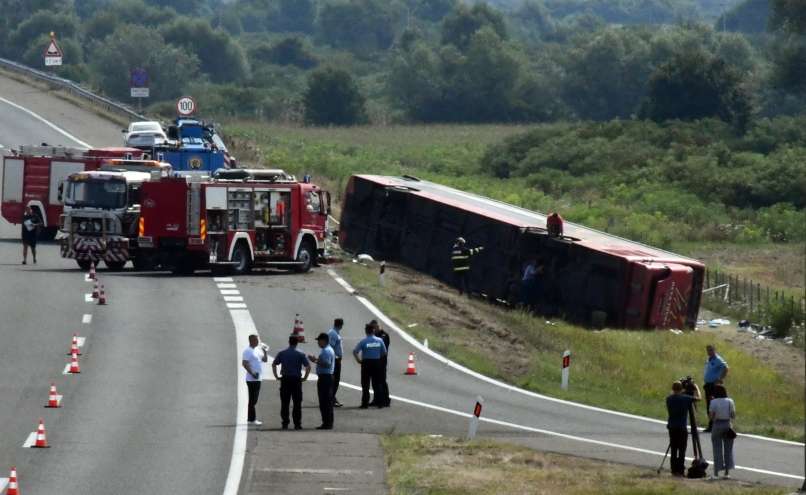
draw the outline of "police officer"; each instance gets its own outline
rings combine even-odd
[[[342,404],[338,401],[336,396],[340,381],[341,369],[343,353],[342,340],[340,333],[344,324],[343,318],[335,318],[333,327],[328,331],[329,345],[333,348],[335,355],[335,366],[333,376],[333,403],[334,407],[342,407]]]
[[[334,419],[333,398],[333,377],[335,366],[335,353],[333,349],[329,344],[329,336],[325,333],[320,333],[317,338],[317,343],[321,350],[318,357],[311,355],[307,356],[309,360],[317,364],[316,371],[318,377],[317,382],[317,388],[320,412],[322,419],[322,424],[316,429],[325,430],[329,430],[333,428]]]
[[[389,407],[391,403],[387,378],[388,368],[388,354],[390,346],[390,338],[388,333],[381,327],[377,321],[377,320],[372,319],[369,324],[374,328],[374,335],[382,340],[386,348],[387,353],[381,357],[381,367],[380,371],[381,375],[381,391],[376,391],[373,403],[370,404],[380,408],[383,407]]]
[[[710,405],[711,401],[714,397],[714,386],[721,384],[728,373],[729,369],[727,362],[716,352],[716,347],[712,344],[706,345],[707,358],[704,369],[704,391],[706,398],[706,409],[710,411]],[[713,424],[713,422],[709,415],[709,422],[705,432],[711,432]]]
[[[282,429],[288,429],[289,421],[289,402],[293,399],[293,421],[296,430],[302,430],[301,417],[302,389],[302,382],[306,381],[309,375],[311,367],[305,354],[297,349],[298,338],[292,334],[289,338],[289,347],[278,353],[272,364],[272,371],[276,379],[280,381],[281,411]],[[282,377],[278,375],[277,365],[281,366]],[[304,367],[304,375],[301,373]]]
[[[361,409],[365,409],[369,407],[369,387],[371,382],[374,393],[376,396],[382,392],[381,377],[381,357],[386,355],[387,351],[384,342],[379,338],[374,335],[374,328],[369,323],[365,327],[365,338],[360,341],[353,350],[353,354],[356,360],[361,366],[361,384],[362,388]]]
[[[452,249],[451,258],[455,283],[459,290],[460,295],[466,293],[470,294],[468,283],[468,277],[470,270],[471,258],[482,251],[484,247],[467,248],[465,238],[459,237],[456,240]]]

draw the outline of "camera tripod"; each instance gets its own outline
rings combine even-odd
[[[700,441],[695,414],[695,408],[693,404],[690,404],[688,413],[689,415],[690,429],[694,458],[694,462],[691,467],[697,466],[702,468],[702,474],[704,478],[704,472],[708,465],[707,460],[705,462]],[[663,457],[662,461],[656,472],[660,474],[666,459],[669,454],[671,447],[671,442],[670,442]]]

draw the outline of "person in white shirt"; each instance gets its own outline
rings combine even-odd
[[[734,438],[732,422],[735,418],[735,405],[733,400],[729,398],[726,389],[723,385],[715,385],[713,389],[714,396],[709,406],[709,417],[713,423],[711,432],[714,460],[714,475],[718,476],[720,470],[724,470],[724,478],[729,478],[729,471],[735,468],[733,449]]]
[[[255,408],[258,400],[262,377],[262,363],[267,362],[269,347],[265,344],[262,345],[260,351],[258,351],[259,340],[258,336],[253,334],[249,336],[249,346],[242,352],[242,365],[246,371],[246,382],[248,389],[248,422],[253,425],[260,425],[263,423],[256,419],[256,412]]]

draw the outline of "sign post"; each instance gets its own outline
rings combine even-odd
[[[50,40],[45,50],[44,55],[44,60],[45,66],[61,66],[63,59],[63,53],[61,49],[58,45],[56,41],[55,33],[51,31],[50,36]]]
[[[566,391],[568,388],[570,369],[570,359],[571,353],[569,350],[565,350],[562,356],[562,371],[561,388]]]
[[[136,68],[131,70],[130,75],[130,94],[132,98],[138,98],[138,111],[142,111],[142,99],[151,97],[150,96],[148,73],[144,68]]]
[[[467,439],[472,441],[475,437],[477,432],[479,422],[479,418],[481,413],[484,400],[481,396],[477,396],[476,403],[473,412],[473,414],[470,418]]]
[[[195,101],[192,97],[186,96],[180,98],[177,102],[176,107],[178,112],[180,116],[186,117],[194,114],[197,108]]]

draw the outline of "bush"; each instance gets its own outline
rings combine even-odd
[[[367,119],[365,104],[365,99],[349,72],[341,69],[325,68],[313,72],[308,80],[308,86],[303,96],[306,123],[317,125],[334,125],[347,126],[365,123]]]
[[[772,301],[767,307],[765,313],[765,323],[771,326],[778,338],[782,338],[791,335],[792,329],[800,315],[795,304],[791,304],[789,300],[785,299],[781,301]]]

